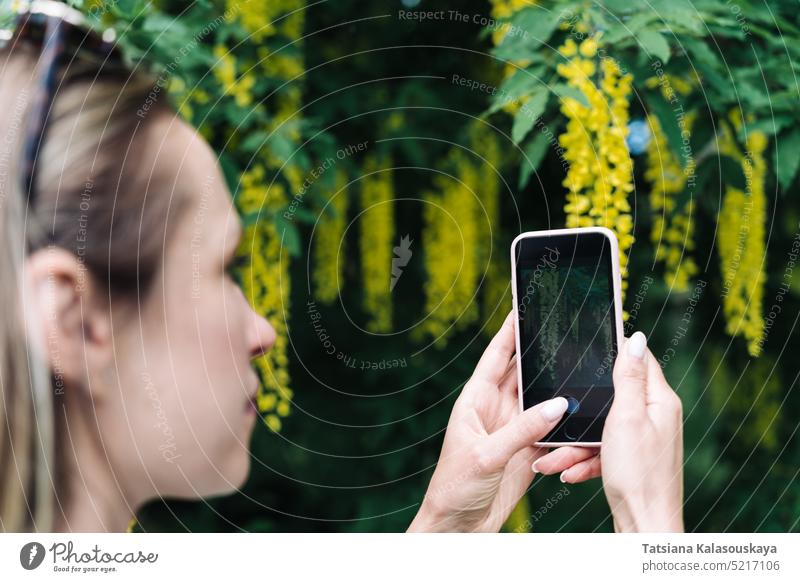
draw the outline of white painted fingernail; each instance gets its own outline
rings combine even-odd
[[[566,483],[564,475],[565,472],[562,472],[559,478],[562,483]]]
[[[539,473],[539,471],[537,467],[538,460],[536,461],[534,461],[531,467],[532,472],[535,473]]]
[[[544,419],[550,422],[560,419],[566,411],[568,404],[567,400],[562,397],[557,397],[546,402],[541,409],[541,414]]]
[[[637,330],[629,339],[627,349],[629,354],[635,358],[639,359],[643,359],[647,346],[647,340],[645,335],[641,332]]]

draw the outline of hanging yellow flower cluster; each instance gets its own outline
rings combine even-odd
[[[456,146],[450,152],[441,167],[446,168],[450,175],[438,174],[433,181],[435,190],[427,198],[430,203],[425,205],[423,213],[424,225],[423,237],[427,278],[425,285],[426,304],[425,309],[426,318],[420,332],[437,339],[435,346],[442,348],[446,345],[446,333],[452,324],[457,329],[463,329],[477,320],[479,313],[475,296],[480,274],[478,248],[487,241],[481,239],[479,222],[486,220],[479,202],[484,186],[481,182],[482,175],[469,153]]]
[[[237,72],[237,62],[234,56],[225,45],[218,45],[214,47],[214,55],[219,61],[215,66],[213,70],[215,78],[219,80],[222,86],[224,95],[230,95],[234,97],[238,107],[245,107],[251,104],[252,100],[252,90],[256,80],[255,74],[245,74],[240,76]]]
[[[456,329],[463,329],[478,320],[479,314],[476,298],[479,284],[483,286],[482,309],[486,323],[483,330],[492,336],[498,330],[510,308],[510,294],[507,251],[498,246],[497,234],[500,230],[500,167],[503,160],[498,139],[491,127],[476,121],[468,127],[469,151],[455,145],[440,166],[449,174],[439,174],[433,179],[434,191],[425,196],[428,201],[423,210],[423,235],[425,272],[426,320],[412,334],[412,338],[420,342],[425,334],[437,339],[435,346],[442,348],[447,344],[446,334],[451,325]]]
[[[765,328],[765,323],[762,312],[766,260],[765,227],[767,209],[765,186],[767,167],[764,155],[768,142],[766,135],[760,130],[748,132],[745,145],[747,151],[743,156],[736,147],[733,133],[725,126],[719,142],[720,152],[740,161],[745,177],[747,192],[731,186],[727,187],[719,217],[719,238],[718,243],[723,283],[723,309],[727,320],[726,331],[732,336],[742,335],[747,341],[748,351],[752,356],[760,355]],[[742,122],[741,117],[735,113],[730,116],[732,124],[737,132],[741,130]]]
[[[563,184],[568,189],[566,209],[566,227],[603,226],[614,230],[619,240],[623,293],[627,286],[627,251],[633,243],[633,224],[628,196],[634,189],[632,163],[625,140],[628,132],[628,97],[631,90],[632,76],[623,74],[618,64],[611,58],[600,59],[601,82],[598,87],[591,78],[596,74],[597,38],[587,38],[579,46],[569,37],[558,51],[569,61],[559,64],[557,70],[570,87],[580,90],[588,101],[586,105],[573,96],[561,96],[561,111],[568,119],[566,131],[558,138],[570,166]]]
[[[240,23],[251,35],[249,40],[255,43],[260,42],[269,37],[278,34],[292,40],[301,38],[304,22],[304,12],[305,2],[296,0],[264,0],[260,1],[248,0],[243,2],[239,0],[228,0],[227,6],[229,12],[238,14]]]
[[[681,165],[676,155],[669,147],[657,116],[650,115],[647,120],[652,133],[652,138],[647,147],[647,165],[644,176],[652,185],[650,198],[653,214],[653,227],[651,233],[651,239],[656,248],[656,260],[664,263],[665,269],[664,280],[671,288],[679,292],[688,291],[690,280],[699,270],[693,258],[689,255],[695,248],[693,233],[693,221],[694,199],[688,200],[682,208],[676,211],[676,197],[685,191],[688,174],[694,170],[694,157],[689,160],[685,169]],[[691,127],[694,115],[686,115],[687,132]]]
[[[242,175],[236,199],[239,210],[245,214],[261,213],[261,218],[245,228],[239,253],[249,258],[247,266],[243,268],[241,275],[243,293],[257,313],[264,315],[276,330],[276,341],[273,350],[254,361],[263,382],[257,398],[258,409],[264,414],[265,423],[275,432],[281,429],[281,417],[288,415],[292,392],[289,386],[287,347],[288,340],[287,325],[289,309],[290,288],[288,251],[270,214],[281,209],[287,202],[286,190],[280,185],[268,186],[263,165],[258,165]]]
[[[779,367],[774,359],[767,352],[745,367],[740,376],[730,364],[730,355],[720,348],[711,348],[707,356],[709,360],[709,369],[715,370],[709,386],[710,403],[715,414],[723,414],[733,421],[735,428],[736,445],[751,451],[757,446],[769,451],[775,451],[782,441],[779,432],[780,425],[779,420],[781,413],[787,408],[781,404],[785,393]],[[748,421],[742,424],[742,418]]]
[[[373,332],[389,332],[392,328],[392,306],[391,287],[393,248],[399,243],[395,240],[393,177],[389,158],[377,159],[371,155],[364,164],[364,176],[361,181],[361,213],[360,245],[361,267],[363,283],[363,307],[368,316],[366,329]]]
[[[501,241],[498,235],[501,231],[501,211],[500,204],[502,155],[498,139],[492,128],[482,123],[474,123],[469,130],[470,146],[474,155],[473,160],[476,165],[478,189],[477,193],[479,204],[477,210],[478,240],[482,241],[477,248],[477,270],[484,272],[482,307],[485,334],[492,336],[499,330],[510,308],[511,295],[507,246],[500,246]]]
[[[276,432],[281,429],[281,418],[289,415],[292,392],[289,386],[288,361],[288,323],[290,311],[290,254],[275,217],[281,215],[291,197],[289,192],[299,192],[304,179],[297,165],[284,165],[284,160],[274,155],[268,141],[250,169],[242,175],[236,200],[239,210],[244,214],[260,213],[260,219],[246,228],[240,252],[250,257],[249,263],[241,273],[245,295],[257,312],[267,318],[276,331],[276,341],[271,351],[255,361],[263,382],[258,397],[258,406],[268,426]],[[236,2],[232,0],[227,3],[229,12],[237,14],[241,24],[251,35],[250,40],[262,42],[270,36],[279,36],[282,40],[297,41],[302,34],[305,2],[300,0]],[[291,55],[265,54],[263,46],[255,50],[261,58],[253,68],[237,79],[236,62],[231,54],[222,58],[222,65],[215,73],[230,94],[235,95],[238,106],[251,105],[253,96],[244,94],[261,74],[280,80],[290,80],[301,75],[304,70],[301,51]],[[265,104],[271,119],[266,129],[270,133],[278,131],[283,123],[290,119],[296,120],[301,103],[301,92],[297,79],[287,89]],[[289,138],[299,142],[298,132],[284,132]],[[278,171],[286,186],[278,178]]]
[[[317,223],[313,236],[313,252],[314,266],[312,275],[315,291],[315,296],[320,302],[330,304],[338,297],[344,282],[344,276],[343,269],[345,260],[344,237],[347,224],[348,194],[346,189],[347,181],[347,173],[343,170],[337,170],[336,175],[335,188],[324,214]]]

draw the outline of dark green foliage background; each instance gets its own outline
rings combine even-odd
[[[253,472],[242,492],[224,498],[193,502],[170,500],[152,503],[139,514],[141,531],[403,531],[410,523],[435,465],[450,408],[489,339],[478,327],[452,336],[445,350],[428,349],[410,359],[417,349],[404,334],[377,339],[356,329],[348,316],[361,326],[367,320],[360,310],[357,228],[349,233],[345,253],[347,281],[341,306],[317,306],[338,348],[364,360],[405,358],[414,364],[390,371],[348,370],[322,351],[304,307],[309,298],[306,246],[292,265],[291,374],[295,396],[293,412],[277,435],[258,425],[252,441]],[[686,522],[688,531],[799,531],[800,504],[798,421],[798,288],[795,284],[769,336],[761,361],[749,358],[743,342],[725,336],[719,297],[721,289],[713,219],[706,216],[696,230],[700,279],[707,282],[685,337],[664,371],[684,401]],[[452,84],[454,74],[499,84],[501,68],[490,54],[490,41],[477,25],[451,22],[412,23],[397,19],[401,3],[324,2],[307,10],[307,17],[305,103],[339,90],[307,108],[303,116],[339,147],[367,140],[378,150],[390,152],[395,166],[435,167],[447,150],[447,139],[467,145],[463,130],[470,117],[481,115],[490,104],[487,95]],[[633,325],[647,334],[656,357],[665,353],[689,304],[689,295],[677,296],[662,283],[660,267],[654,267],[646,187],[637,164],[636,242],[631,259],[628,309],[646,277],[653,278]],[[508,243],[518,231],[563,225],[562,169],[551,151],[525,190],[502,192],[503,224],[496,251],[505,257]],[[535,531],[612,531],[600,481],[570,486],[570,493],[533,525]],[[772,304],[799,221],[795,187],[770,199],[766,308]],[[398,328],[418,320],[423,299],[422,247],[420,243],[394,293],[395,324]],[[395,196],[418,197],[431,183],[432,171],[396,170]],[[421,241],[421,207],[404,203],[397,206],[397,232]],[[562,485],[556,477],[537,477],[529,494],[531,511],[537,511]],[[765,426],[752,420],[767,401],[780,403],[779,413],[767,430],[776,431],[777,447],[758,443]],[[517,184],[519,155],[508,137],[504,137],[509,184]],[[489,14],[489,3],[472,0],[458,4],[464,14]],[[712,206],[720,196],[722,185],[709,181],[703,194]],[[507,136],[513,119],[499,113],[489,119]],[[386,119],[403,107],[403,126],[389,130]],[[452,9],[452,3],[422,1],[426,9]],[[769,376],[777,377],[777,392],[762,389]],[[386,141],[375,145],[375,140],[397,137],[434,138]],[[311,228],[304,224],[300,238],[307,244]],[[351,178],[356,177],[361,158],[354,158]],[[164,11],[177,14],[181,11],[167,2]]]

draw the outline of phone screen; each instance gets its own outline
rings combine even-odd
[[[544,440],[555,442],[600,442],[605,417],[613,400],[612,372],[617,343],[611,243],[603,233],[585,232],[521,238],[514,249],[516,261],[516,288],[515,292],[520,338],[520,357],[523,406],[527,408],[553,397],[562,396],[568,399],[569,407],[564,418]]]

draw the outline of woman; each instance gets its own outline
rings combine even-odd
[[[1,409],[5,427],[0,433],[0,530],[122,531],[140,506],[156,497],[198,498],[232,492],[243,484],[249,469],[248,441],[256,419],[254,399],[258,383],[249,361],[272,348],[276,334],[268,322],[253,312],[229,273],[242,229],[214,155],[207,144],[161,100],[151,103],[152,79],[126,70],[114,59],[85,53],[83,42],[71,46],[62,23],[76,15],[57,3],[38,3],[58,7],[39,38],[28,25],[0,53],[0,187],[4,244],[2,252]],[[552,452],[529,446],[548,432],[565,412],[567,402],[560,397],[518,414],[512,315],[490,344],[454,407],[437,470],[410,531],[497,531],[538,472],[562,474],[562,481],[578,482],[601,474],[618,530],[682,529],[680,407],[640,336],[634,336],[614,370],[618,394],[607,423],[602,455],[569,446]],[[58,33],[69,64],[48,69],[51,33]],[[35,112],[48,113],[47,90],[57,94],[44,124]]]

